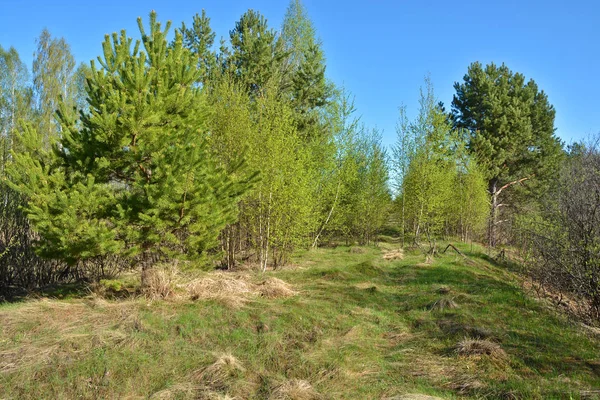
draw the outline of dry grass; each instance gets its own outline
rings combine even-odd
[[[388,398],[387,398],[383,400],[443,400],[442,398],[438,397],[420,394],[403,394],[405,395],[401,395]]]
[[[402,371],[402,374],[416,378],[423,379],[440,384],[449,377],[454,375],[456,371],[456,364],[449,359],[442,359],[434,357],[419,350],[411,347],[407,347],[400,352],[406,357],[406,361],[398,364],[398,368]]]
[[[8,310],[0,312],[0,333],[2,337],[20,336],[20,340],[7,346],[8,342],[3,345],[0,351],[0,373],[8,373],[29,368],[35,365],[43,364],[62,359],[70,359],[75,356],[87,354],[92,348],[100,346],[118,347],[133,344],[130,337],[131,330],[135,329],[137,319],[137,308],[132,306],[132,302],[122,302],[114,304],[98,299],[93,298],[86,302],[74,304],[45,299],[28,303],[17,310]]]
[[[200,389],[198,386],[192,383],[180,383],[172,386],[168,388],[155,393],[149,398],[152,400],[172,400],[184,398],[186,399],[193,398],[197,398],[197,393]]]
[[[446,295],[450,293],[451,291],[451,289],[445,286],[444,286],[437,288],[436,293],[437,293],[441,295]]]
[[[403,331],[398,332],[386,332],[381,336],[387,341],[386,345],[388,346],[395,347],[401,344],[403,344],[413,339],[414,339],[415,335],[409,332]]]
[[[474,377],[466,374],[453,380],[445,386],[461,395],[468,395],[483,389],[487,386],[481,382]]]
[[[453,336],[460,335],[466,337],[477,339],[486,339],[494,337],[494,332],[487,328],[466,324],[448,319],[441,319],[436,322],[439,328],[447,335]]]
[[[275,389],[269,398],[271,400],[318,400],[323,397],[316,391],[308,381],[295,379],[284,383],[275,388]]]
[[[376,292],[377,290],[377,286],[372,282],[368,281],[366,282],[361,282],[355,285],[356,288],[362,290],[367,290],[371,292]]]
[[[151,268],[142,272],[142,290],[146,296],[152,299],[167,299],[176,297],[176,293],[175,291],[179,273],[176,265],[166,265],[166,266]]]
[[[272,299],[278,298],[289,297],[297,294],[289,284],[277,278],[270,277],[257,284],[251,282],[252,275],[248,274],[236,274],[217,272],[192,281],[184,286],[192,300],[215,300],[236,308],[242,306],[249,300],[251,296],[256,295]]]
[[[386,252],[383,256],[384,260],[392,261],[393,260],[402,260],[404,257],[404,253],[402,249],[396,249]]]
[[[150,400],[169,400],[184,399],[207,400],[236,400],[237,398],[224,393],[214,392],[194,384],[190,383],[180,383],[160,391],[154,394],[150,397]]]
[[[228,390],[234,381],[241,377],[244,373],[245,369],[241,363],[231,354],[223,354],[218,357],[214,363],[194,373],[194,378],[202,387],[206,388],[205,392],[215,392]]]
[[[273,299],[274,298],[283,298],[293,296],[297,294],[290,285],[280,279],[271,277],[259,284],[257,288],[259,293],[261,296]]]
[[[189,296],[192,300],[215,300],[233,307],[238,307],[243,305],[247,300],[247,296],[253,292],[253,285],[242,275],[235,275],[217,272],[199,279],[194,280],[185,285],[187,291]]]
[[[251,282],[256,274],[249,272],[236,273],[226,272],[212,272],[186,283],[184,278],[179,273],[175,265],[156,268],[145,271],[142,276],[142,290],[149,299],[180,299],[184,296],[180,292],[187,292],[187,298],[194,300],[215,300],[232,307],[237,308],[242,306],[254,295],[272,299],[288,297],[298,294],[290,285],[280,279],[270,277],[257,284]]]
[[[449,309],[454,309],[458,308],[458,304],[455,302],[453,298],[444,297],[434,302],[430,307],[430,311],[443,311]]]
[[[505,359],[506,354],[499,344],[485,339],[476,339],[466,338],[457,343],[455,350],[458,355],[470,357],[471,356],[487,356],[498,359]]]

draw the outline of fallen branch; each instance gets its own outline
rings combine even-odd
[[[463,257],[467,258],[466,257],[463,253],[452,244],[448,244],[442,253],[443,255],[449,249],[447,248],[451,248],[457,253]]]

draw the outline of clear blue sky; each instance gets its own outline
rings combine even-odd
[[[449,107],[453,92],[453,83],[461,79],[472,61],[505,63],[512,69],[534,79],[547,94],[557,111],[556,124],[558,135],[569,143],[600,131],[600,5],[595,0],[575,1],[449,1],[351,0],[303,0],[304,4],[324,45],[330,79],[345,87],[355,95],[357,109],[365,124],[382,130],[386,146],[394,142],[398,106],[405,103],[411,116],[416,113],[419,87],[429,72],[438,97]],[[104,34],[125,29],[137,38],[136,17],[146,17],[151,9],[157,10],[160,21],[171,20],[178,27],[182,21],[189,22],[194,14],[205,8],[218,37],[227,35],[243,12],[249,8],[260,11],[274,28],[279,28],[288,4],[287,0],[220,1],[216,0],[194,1],[113,1],[46,1],[0,0],[0,44],[5,47],[14,46],[30,67],[36,38],[45,26],[53,35],[65,37],[78,62],[87,61],[99,55]]]

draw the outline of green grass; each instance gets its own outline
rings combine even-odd
[[[362,254],[343,247],[298,253],[292,267],[266,274],[284,280],[300,293],[296,296],[275,299],[253,296],[242,307],[234,308],[221,301],[159,300],[138,299],[105,301],[92,298],[72,298],[31,301],[0,305],[0,399],[133,398],[202,398],[209,391],[244,399],[264,399],[275,395],[285,382],[305,380],[325,399],[380,399],[408,393],[421,393],[447,398],[492,398],[577,399],[600,386],[600,339],[523,292],[515,274],[486,261],[480,253],[469,253],[469,246],[463,246],[471,261],[449,254],[436,258],[432,264],[425,264],[423,255],[409,254],[401,261],[385,261],[382,256],[384,249],[367,248]],[[458,355],[453,348],[465,337],[478,337],[498,343],[507,355],[500,357]],[[211,383],[201,373],[224,354],[232,354],[243,368]],[[430,306],[442,297],[453,299],[459,308],[431,311]],[[258,282],[262,277],[258,274],[247,278]],[[450,290],[445,294],[437,293],[441,286]],[[120,286],[117,282],[107,282],[107,286]]]

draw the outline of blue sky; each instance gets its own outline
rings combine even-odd
[[[534,79],[548,95],[557,112],[556,122],[557,132],[567,143],[600,131],[600,5],[595,1],[456,1],[348,0],[344,1],[304,0],[304,4],[322,41],[327,59],[328,77],[354,94],[358,112],[367,126],[382,129],[384,144],[389,145],[395,141],[395,125],[400,104],[406,104],[410,117],[416,113],[419,89],[426,74],[430,74],[437,96],[449,107],[454,91],[453,83],[461,79],[472,61],[506,63],[511,69]],[[1,0],[0,5],[0,44],[5,47],[14,46],[30,67],[36,38],[45,26],[53,35],[65,37],[78,62],[87,61],[99,55],[104,34],[126,29],[130,35],[137,37],[136,17],[146,17],[151,9],[157,10],[160,21],[171,20],[178,27],[182,21],[189,22],[194,14],[205,8],[218,37],[227,35],[237,19],[249,8],[260,11],[274,28],[279,28],[288,4],[287,0],[218,1],[185,1],[52,1]]]

